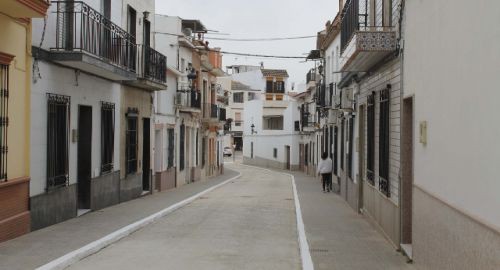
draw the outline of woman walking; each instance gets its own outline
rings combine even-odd
[[[331,172],[332,174],[332,160],[329,158],[327,153],[326,152],[322,154],[321,159],[321,160],[318,165],[317,171],[318,177],[320,174],[322,178],[322,182],[323,192],[330,192],[332,189]]]

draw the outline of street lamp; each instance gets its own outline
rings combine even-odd
[[[253,134],[257,134],[257,131],[255,131],[255,126],[252,122],[251,128],[251,132],[252,136]]]

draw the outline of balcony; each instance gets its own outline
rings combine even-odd
[[[167,58],[162,54],[158,52],[151,47],[142,45],[137,46],[138,49],[136,65],[137,75],[137,80],[129,81],[125,83],[140,88],[151,91],[166,90],[167,86],[166,84],[167,62]]]
[[[181,112],[201,112],[201,94],[196,91],[191,91],[193,92],[177,92],[176,95],[175,100],[175,104],[177,107]]]
[[[0,10],[4,13],[12,17],[19,18],[43,18],[47,12],[47,10],[50,5],[50,0],[0,0]]]
[[[51,49],[50,60],[65,66],[81,70],[105,78],[116,81],[130,81],[138,79],[136,72],[137,52],[137,48],[134,37],[101,14],[83,2],[77,1],[55,1],[57,18],[56,25],[56,47]]]
[[[307,84],[312,81],[316,82],[316,74],[315,69],[312,69],[307,73],[306,78],[306,84]]]
[[[217,122],[219,121],[218,118],[219,109],[217,105],[212,103],[204,103],[203,106],[203,119],[207,121],[207,120],[211,122]]]
[[[348,0],[343,11],[343,16],[341,26],[341,44],[342,52],[340,64],[342,71],[354,71],[352,72],[368,71],[379,62],[392,53],[397,49],[397,36],[394,27],[380,26],[368,26],[368,0]]]

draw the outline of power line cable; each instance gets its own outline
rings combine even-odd
[[[295,37],[287,37],[267,38],[248,38],[244,39],[232,38],[228,38],[210,37],[206,37],[204,38],[214,40],[229,41],[250,42],[265,41],[273,41],[292,40],[307,39],[311,38],[315,38],[318,36],[299,36]]]

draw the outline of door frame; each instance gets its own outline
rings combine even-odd
[[[413,194],[414,172],[414,160],[415,138],[415,111],[414,96],[403,98],[402,114],[401,125],[402,123],[401,136],[401,163],[402,171],[401,177],[400,216],[400,232],[401,244],[412,245],[413,205]],[[411,256],[411,253],[406,255]]]
[[[151,118],[143,117],[142,120],[142,129],[143,127],[142,134],[142,187],[143,191],[152,192],[151,174],[152,176],[151,169]],[[144,180],[145,176],[147,176],[147,181]],[[146,121],[148,124],[148,126],[145,125]],[[148,142],[148,145],[145,143]]]
[[[77,209],[91,209],[91,200],[92,194],[91,190],[92,168],[92,136],[93,114],[93,110],[92,106],[88,105],[78,104],[78,116],[77,129],[78,133],[77,148]],[[90,132],[89,130],[90,138],[90,146],[81,146],[81,128],[82,112],[82,108],[89,109],[90,113]],[[89,172],[88,179],[87,183],[84,183],[80,176],[80,171],[83,164],[87,164],[89,168]],[[88,194],[85,194],[86,198],[85,204],[83,207],[81,204],[80,199],[82,195],[81,192],[82,192],[81,188],[85,185],[88,190]],[[89,160],[83,163],[81,160],[82,149],[86,149],[90,152],[89,155]]]

